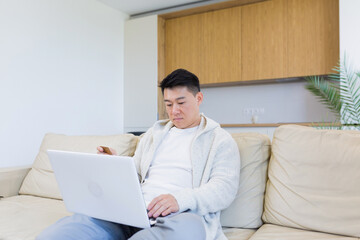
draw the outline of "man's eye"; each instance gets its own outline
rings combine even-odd
[[[183,104],[186,102],[179,102],[178,104],[182,105]]]
[[[168,107],[169,107],[173,106],[170,104],[165,105]]]

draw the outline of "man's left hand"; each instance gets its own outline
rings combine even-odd
[[[165,194],[161,195],[157,196],[159,197],[154,198],[148,206],[148,216],[151,217],[156,218],[160,216],[166,216],[172,213],[179,211],[179,207],[177,201],[173,195],[169,194]]]

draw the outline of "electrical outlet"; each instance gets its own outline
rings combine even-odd
[[[251,109],[249,108],[244,108],[243,110],[243,114],[247,115],[251,114]]]
[[[264,108],[243,108],[243,114],[246,115],[257,115],[264,114],[265,112]]]

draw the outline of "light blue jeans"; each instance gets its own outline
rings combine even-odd
[[[156,223],[153,227],[146,229],[141,229],[124,225],[106,221],[93,218],[84,215],[76,214],[61,219],[54,224],[45,229],[35,240],[88,240],[92,239],[111,240],[123,240],[127,239],[136,240],[175,240],[194,239],[199,240],[206,239],[205,227],[202,218],[195,214],[187,212],[168,217],[158,217]]]

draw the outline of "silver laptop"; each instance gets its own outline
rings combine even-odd
[[[140,228],[147,228],[151,226],[137,174],[134,162],[131,157],[117,156],[71,152],[52,150],[47,151],[62,196],[68,211],[83,214],[92,217],[109,221],[123,224]]]

